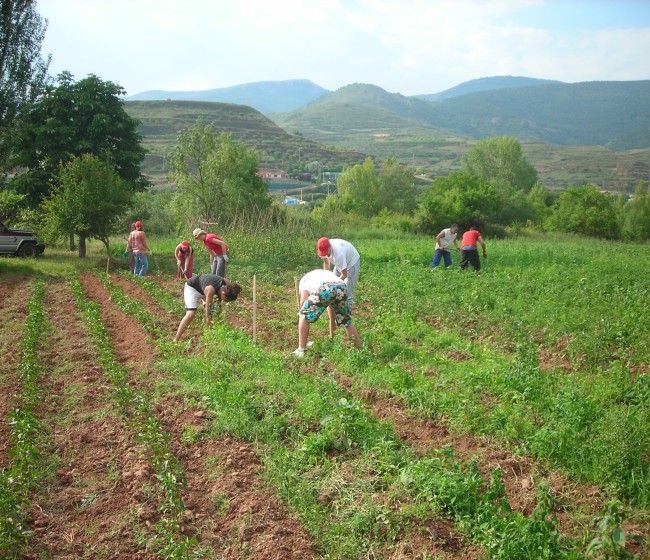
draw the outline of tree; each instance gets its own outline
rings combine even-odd
[[[504,136],[479,140],[472,149],[462,158],[462,170],[467,173],[478,177],[485,181],[500,181],[517,190],[523,190],[527,194],[537,182],[537,173],[535,169],[527,160],[523,154],[520,143],[516,138]]]
[[[392,212],[404,214],[411,214],[417,205],[416,201],[413,171],[409,167],[399,164],[396,158],[390,157],[382,163],[379,174],[379,203],[378,205],[380,210],[384,208]]]
[[[19,118],[19,125],[13,139],[14,156],[12,160],[14,166],[28,169],[25,173],[18,175],[11,184],[15,191],[26,195],[30,205],[35,206],[48,197],[51,190],[57,183],[57,178],[61,165],[84,154],[92,154],[104,161],[110,161],[117,173],[135,191],[144,190],[149,183],[139,171],[146,152],[140,143],[141,137],[137,131],[139,122],[128,115],[119,96],[125,93],[120,86],[91,75],[76,83],[71,74],[63,72],[57,79],[58,86],[49,86],[44,96],[24,109]]]
[[[168,158],[170,170],[168,177],[177,187],[177,192],[173,202],[173,208],[179,224],[190,227],[198,221],[204,223],[228,222],[241,211],[261,210],[267,208],[271,205],[267,184],[258,176],[259,162],[257,154],[249,149],[243,144],[234,142],[232,135],[226,133],[216,136],[213,123],[205,126],[200,118],[193,128],[180,132],[178,140],[178,145]]]
[[[91,154],[85,154],[79,157],[75,157],[61,168],[59,175],[59,185],[55,187],[50,197],[42,203],[45,224],[44,233],[53,239],[77,234],[81,241],[79,247],[79,257],[85,257],[85,238],[94,238],[104,243],[110,264],[110,236],[121,228],[121,216],[127,209],[134,195],[133,191],[125,180],[119,177],[116,169],[109,162],[103,161]]]
[[[618,220],[613,198],[602,192],[596,187],[586,185],[579,187],[573,187],[562,193],[555,204],[552,213],[546,222],[547,230],[574,233],[594,237],[612,239],[618,238],[620,234],[620,225]]]
[[[345,171],[338,177],[337,186],[338,192],[345,209],[366,218],[370,218],[377,214],[381,209],[382,200],[379,195],[379,181],[375,174],[375,168],[373,158],[367,157],[363,164],[357,164]]]
[[[627,202],[623,207],[622,212],[623,220],[622,233],[624,240],[635,241],[644,241],[650,239],[650,184],[647,188],[642,180],[637,185],[634,195]]]
[[[479,226],[492,222],[496,213],[498,198],[492,184],[473,175],[461,172],[453,172],[447,177],[439,177],[428,187],[423,190],[417,215],[418,228],[425,233],[436,233],[453,222],[468,227],[472,225]]]
[[[50,64],[51,55],[44,61],[41,57],[41,46],[48,23],[35,11],[35,2],[31,0],[0,0],[0,167],[6,167],[9,148],[8,140],[11,136],[17,114],[25,104],[33,102],[42,91],[48,80],[47,72]]]

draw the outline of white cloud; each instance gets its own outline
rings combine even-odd
[[[37,11],[51,20],[43,50],[53,54],[53,71],[70,70],[78,79],[90,73],[123,85],[131,94],[150,89],[191,90],[217,88],[255,81],[306,78],[330,90],[355,82],[373,83],[385,89],[407,95],[436,92],[473,78],[497,75],[522,75],[567,81],[637,79],[650,79],[650,58],[645,55],[650,39],[650,7],[634,4],[641,17],[634,27],[611,24],[597,28],[579,1],[499,0],[285,0],[276,3],[258,0],[38,0]],[[614,1],[591,4],[588,13],[608,8],[616,15],[626,4]],[[572,27],[564,16],[570,14],[575,20]],[[562,23],[558,28],[548,22]]]

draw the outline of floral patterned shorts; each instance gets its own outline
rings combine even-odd
[[[326,282],[319,287],[315,294],[311,295],[306,299],[301,308],[300,312],[308,322],[312,323],[316,321],[325,310],[326,308],[331,306],[335,310],[336,318],[336,324],[339,326],[349,326],[352,322],[351,315],[351,311],[347,301],[348,296],[347,291],[347,285],[343,282]]]

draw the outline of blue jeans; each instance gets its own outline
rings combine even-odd
[[[148,266],[148,262],[146,253],[141,253],[137,252],[139,253],[134,253],[134,267],[133,274],[140,276],[145,276],[147,272]]]
[[[439,249],[435,249],[434,256],[431,264],[431,268],[435,268],[439,263],[442,257],[444,261],[446,268],[452,265],[451,255],[450,251]]]

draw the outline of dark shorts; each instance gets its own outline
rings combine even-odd
[[[351,312],[348,302],[347,285],[343,282],[328,282],[321,285],[317,291],[306,299],[301,308],[300,312],[308,322],[313,323],[320,317],[327,307],[332,307],[335,311],[337,326],[348,326],[352,323]]]

